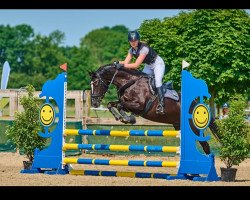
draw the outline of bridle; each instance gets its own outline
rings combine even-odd
[[[101,86],[103,89],[103,91],[106,90],[107,92],[109,88],[112,83],[113,83],[114,79],[118,72],[118,70],[117,68],[109,84],[107,84],[103,81],[101,76],[97,71],[96,76],[97,74],[97,80],[93,81],[91,81],[91,99],[96,99],[99,103],[102,100],[106,92],[103,92],[101,93],[103,94],[93,94],[93,87],[95,82],[99,81],[101,82]]]

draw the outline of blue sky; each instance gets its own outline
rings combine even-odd
[[[169,17],[176,16],[182,10],[178,9],[117,9],[115,10],[109,9],[47,9],[49,10],[44,9],[24,10],[26,9],[11,9],[7,10],[0,10],[0,25],[8,25],[14,26],[20,24],[28,24],[32,26],[35,32],[43,35],[47,35],[55,30],[59,30],[65,33],[65,38],[64,45],[68,45],[70,46],[74,45],[79,46],[80,40],[85,35],[89,32],[94,29],[101,28],[107,26],[111,27],[117,25],[124,25],[131,30],[137,29],[144,20],[156,18],[161,19],[165,17]],[[246,11],[250,14],[250,9]],[[182,11],[188,11],[187,9]]]
[[[94,29],[101,28],[107,26],[111,27],[117,25],[124,25],[131,30],[137,29],[144,20],[156,18],[161,19],[168,16],[172,17],[178,14],[181,10],[169,9],[147,9],[143,10],[131,9],[121,9],[114,10],[110,9],[71,9],[73,10],[67,9],[56,10],[50,9],[23,10],[19,9],[15,10],[0,10],[0,25],[6,25],[8,24],[12,26],[25,23],[31,25],[36,33],[39,33],[43,35],[47,35],[55,30],[59,30],[65,33],[65,39],[64,44],[70,46],[74,45],[79,46],[80,40],[85,35],[89,32]]]

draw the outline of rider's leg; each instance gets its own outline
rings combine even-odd
[[[165,71],[165,65],[163,59],[158,56],[154,64],[153,64],[154,66],[155,82],[157,90],[157,93],[159,98],[159,102],[156,109],[156,113],[159,114],[165,114],[164,107],[165,107],[164,102],[164,93],[162,85],[162,81]]]
[[[157,87],[157,92],[159,100],[156,110],[156,113],[159,114],[165,114],[164,107],[164,98],[163,87],[161,86],[162,87]]]

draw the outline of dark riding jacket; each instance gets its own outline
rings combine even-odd
[[[143,47],[147,47],[149,50],[149,51],[142,63],[145,63],[149,65],[153,63],[154,63],[155,60],[157,56],[157,53],[150,47],[146,44],[144,43],[139,42],[138,45],[138,47],[136,51],[135,49],[131,47],[132,51],[132,55],[136,57],[137,58],[139,57],[140,51]]]

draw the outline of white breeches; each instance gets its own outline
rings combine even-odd
[[[162,81],[165,71],[165,65],[163,59],[160,57],[158,55],[154,63],[150,65],[146,64],[145,65],[143,71],[143,72],[147,74],[152,75],[154,74],[155,78],[155,83],[157,88],[162,86]]]

